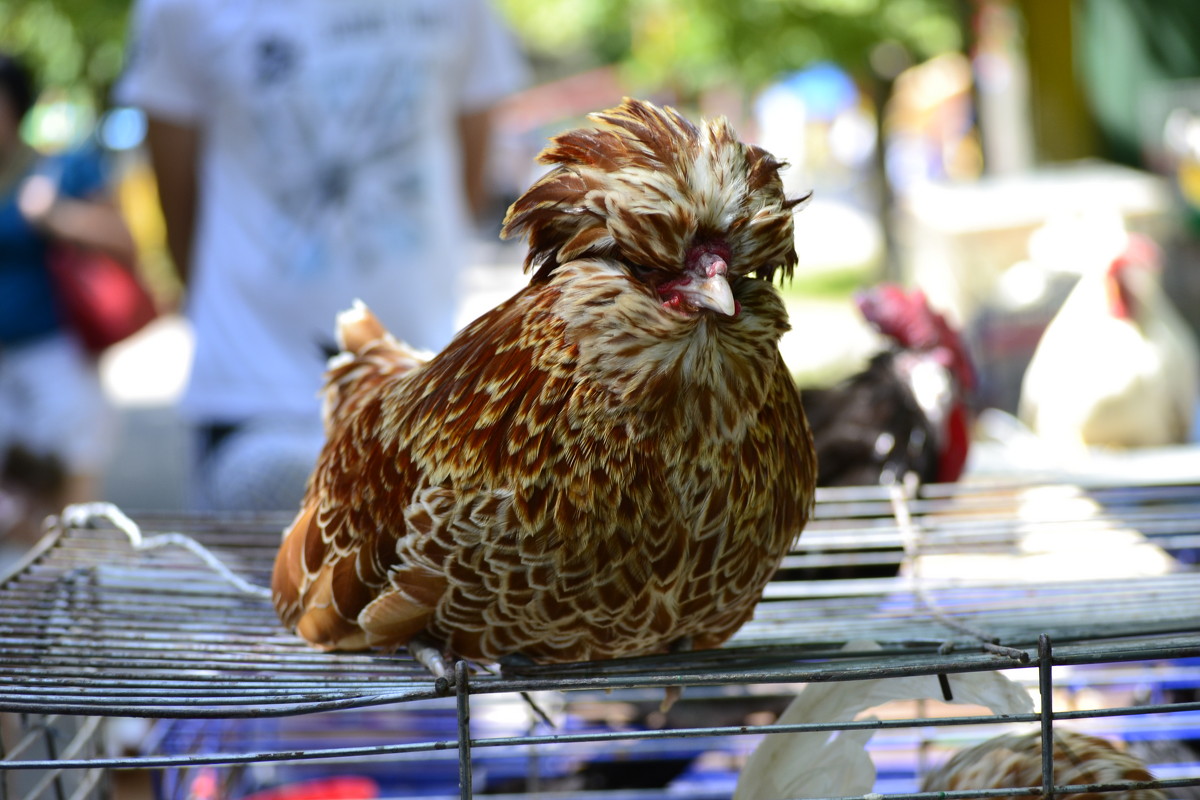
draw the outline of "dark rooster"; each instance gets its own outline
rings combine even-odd
[[[966,400],[974,384],[974,371],[961,338],[940,313],[932,311],[922,291],[883,284],[858,295],[855,302],[866,320],[890,341],[890,347],[874,356],[865,370],[828,389],[803,389],[802,396],[818,454],[818,486],[870,485],[900,481],[911,471],[923,482],[956,481],[965,466],[969,444],[969,411]]]
[[[327,373],[327,439],[298,515],[278,553],[271,587],[283,623],[321,649],[406,647],[488,662],[516,654],[540,662],[565,662],[719,646],[750,617],[766,583],[811,513],[815,473],[813,449],[800,398],[776,346],[789,321],[772,277],[790,274],[795,263],[792,214],[799,201],[784,198],[776,160],[760,148],[739,143],[724,119],[696,127],[671,109],[627,99],[621,106],[592,116],[597,127],[560,134],[540,157],[553,168],[511,207],[503,233],[528,237],[530,284],[463,330],[445,350],[427,360],[392,339],[363,307],[339,319],[340,353]]]

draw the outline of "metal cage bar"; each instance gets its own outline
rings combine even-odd
[[[891,564],[895,552],[943,553],[964,547],[1003,554],[1029,525],[1089,532],[1124,526],[1166,547],[1192,547],[1200,538],[1200,486],[1190,484],[1090,487],[1069,504],[1033,519],[1022,518],[1023,493],[1040,487],[930,487],[902,495],[874,489],[822,493],[813,525],[786,560],[753,622],[721,650],[585,664],[523,667],[496,674],[472,673],[466,663],[455,664],[453,684],[440,687],[412,659],[401,655],[315,653],[280,628],[266,599],[219,576],[190,549],[136,550],[116,524],[58,525],[0,585],[0,711],[138,717],[168,720],[241,720],[279,718],[321,711],[423,703],[444,694],[454,697],[456,736],[364,746],[98,757],[62,751],[41,759],[4,752],[0,772],[47,770],[48,783],[71,770],[167,768],[388,757],[405,758],[444,751],[458,760],[460,798],[474,796],[474,755],[500,748],[643,742],[810,731],[964,726],[998,722],[993,716],[970,715],[782,726],[723,725],[634,731],[472,736],[471,700],[522,692],[631,692],[682,685],[697,693],[732,686],[846,681],[912,675],[949,675],[972,671],[1036,666],[1043,697],[1042,713],[1007,717],[999,722],[1039,722],[1043,746],[1042,786],[1017,790],[890,794],[892,800],[1027,795],[1112,790],[1114,786],[1055,786],[1052,765],[1054,725],[1058,721],[1200,711],[1196,702],[1125,705],[1085,711],[1053,710],[1054,668],[1200,657],[1200,573],[1192,571],[1080,581],[1070,577],[1021,580],[826,577],[820,570]],[[265,580],[284,519],[225,520],[147,516],[140,521],[148,531],[184,532],[250,585]],[[839,652],[842,642],[859,635],[876,635],[884,649],[867,656]],[[1157,780],[1150,785],[1168,788],[1200,785],[1200,776]]]
[[[1042,793],[1046,800],[1052,800],[1055,791],[1053,765],[1054,739],[1053,720],[1053,656],[1050,636],[1043,634],[1039,636],[1038,657],[1039,690],[1042,704],[1039,716],[1042,753]]]

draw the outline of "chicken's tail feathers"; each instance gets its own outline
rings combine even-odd
[[[433,354],[416,348],[395,338],[362,300],[355,300],[351,307],[339,313],[336,319],[336,336],[341,352],[330,363],[331,371],[338,361],[376,358],[394,362],[393,369],[407,371],[428,361]]]
[[[342,351],[360,355],[368,345],[389,336],[388,331],[361,299],[356,299],[350,308],[339,313],[336,318],[336,334],[338,343]]]
[[[359,651],[374,648],[390,651],[409,644],[426,626],[447,586],[447,578],[442,574],[420,566],[408,565],[400,567],[395,585],[380,587],[373,598],[371,591],[359,591],[363,579],[358,572],[358,549],[367,546],[352,529],[335,522],[336,531],[332,533],[321,528],[321,501],[310,497],[289,529],[277,554],[271,581],[272,600],[282,622],[312,646],[324,651]],[[339,553],[334,543],[344,532],[357,544],[349,550]]]
[[[329,360],[323,390],[325,423],[327,431],[369,398],[376,396],[381,385],[390,384],[425,364],[432,356],[394,338],[379,320],[361,300],[356,300],[352,307],[337,315],[336,334],[342,351]]]
[[[302,593],[307,587],[303,557],[305,545],[316,508],[307,505],[284,533],[284,539],[274,565],[271,585],[273,602],[284,624],[289,627],[293,627],[302,613]]]

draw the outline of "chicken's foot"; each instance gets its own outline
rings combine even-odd
[[[521,653],[511,653],[496,660],[499,665],[502,673],[506,671],[514,671],[519,672],[524,668],[536,666],[536,661]]]
[[[682,696],[683,690],[683,686],[671,686],[665,688],[665,693],[664,698],[660,705],[660,711],[665,714]],[[689,636],[684,636],[671,643],[668,648],[668,652],[673,654],[690,652],[693,648],[693,639]]]
[[[439,694],[447,694],[452,684],[451,675],[444,655],[441,649],[424,637],[416,636],[407,643],[406,647],[410,655],[421,664],[435,678],[435,688]]]

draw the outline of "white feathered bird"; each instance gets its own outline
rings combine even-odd
[[[877,771],[865,748],[874,731],[861,728],[836,734],[821,732],[770,735],[758,745],[742,770],[733,800],[784,800],[807,797],[843,797],[867,795],[873,790]],[[1031,787],[1041,784],[1041,733],[1035,730],[1022,733],[1006,733],[959,752],[945,764],[924,777],[922,792]],[[863,711],[888,702],[934,698],[941,695],[935,676],[910,677],[807,685],[779,718],[778,724],[851,721]],[[1056,727],[1054,739],[1054,783],[1068,785],[1151,780],[1152,776],[1143,762],[1105,740]],[[949,675],[955,702],[985,706],[999,716],[1030,713],[1034,705],[1028,692],[1000,672],[978,672]],[[1166,794],[1156,789],[1132,789],[1106,795],[1114,800],[1165,800]],[[1092,793],[1068,795],[1063,800],[1092,797]]]
[[[1120,447],[1152,447],[1188,442],[1197,401],[1200,351],[1193,334],[1166,297],[1159,282],[1160,261],[1157,248],[1144,236],[1130,233],[1124,250],[1103,269],[1084,274],[1044,333],[1023,378],[1019,415],[1048,444],[1079,450],[1089,446]]]
[[[741,772],[733,800],[783,800],[800,797],[832,797],[862,795],[872,791],[877,772],[865,748],[874,731],[868,728],[846,731],[774,734],[766,737],[754,750]],[[777,724],[853,721],[860,712],[893,701],[941,697],[938,679],[932,675],[847,682],[816,683],[807,685],[777,720]],[[1033,703],[1027,691],[998,671],[955,674],[948,677],[956,703],[985,706],[998,715],[1030,713]]]

